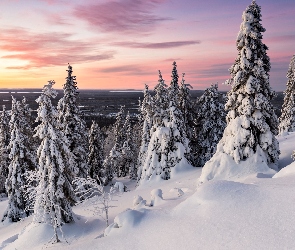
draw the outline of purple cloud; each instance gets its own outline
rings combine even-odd
[[[119,0],[117,1],[111,1],[103,3],[95,3],[87,5],[81,6],[76,7],[74,11],[74,15],[79,18],[86,21],[90,24],[92,28],[101,30],[105,32],[133,33],[145,33],[150,31],[155,25],[159,23],[167,20],[171,20],[171,18],[164,17],[160,17],[152,14],[152,10],[158,5],[166,0]]]
[[[190,45],[200,44],[201,42],[198,40],[194,40],[196,41],[178,41],[168,42],[150,43],[131,42],[122,42],[112,43],[112,45],[124,47],[133,48],[155,49],[162,49],[178,47]]]

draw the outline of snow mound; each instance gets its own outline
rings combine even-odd
[[[288,135],[282,136],[277,136],[278,141],[280,146],[280,151],[281,151],[280,155],[279,164],[279,169],[281,169],[287,166],[293,162],[293,160],[291,156],[293,152],[294,148],[295,134],[295,132],[289,132]]]
[[[262,174],[272,176],[277,172],[268,167],[266,158],[264,153],[260,147],[258,146],[255,154],[254,154],[246,160],[236,163],[232,157],[225,153],[219,151],[207,162],[203,168],[202,173],[199,179],[199,182],[202,183],[213,179],[218,180],[242,180],[250,176],[254,175],[258,176]]]
[[[295,162],[291,163],[291,164],[287,166],[282,169],[271,178],[279,178],[292,175],[295,175]]]
[[[133,205],[135,208],[139,208],[146,205],[146,200],[145,200],[139,195],[138,195],[134,197],[133,201]]]
[[[114,186],[114,188],[116,188],[119,192],[123,193],[126,192],[126,186],[121,182],[116,182]]]
[[[158,206],[166,202],[163,199],[163,193],[161,189],[153,189],[151,192],[151,201],[150,206]]]
[[[127,209],[127,210],[121,213],[115,217],[114,222],[105,229],[105,231],[104,235],[107,236],[111,235],[116,233],[122,233],[122,231],[127,231],[137,226],[138,225],[145,214],[146,213],[146,209],[141,209],[137,210]],[[116,229],[121,229],[120,232]]]
[[[172,189],[168,192],[175,193],[176,193],[179,198],[181,196],[184,195],[184,191],[180,188],[174,188]]]

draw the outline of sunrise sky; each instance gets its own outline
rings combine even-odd
[[[250,0],[105,0],[0,0],[0,88],[41,88],[49,79],[56,80],[56,88],[61,88],[66,76],[67,62],[72,65],[80,89],[143,89],[145,82],[153,88],[158,78],[158,68],[162,71],[164,79],[169,84],[173,59],[177,62],[179,75],[186,72],[186,82],[191,84],[195,89],[205,89],[212,83],[219,82],[221,90],[228,90],[230,87],[220,84],[229,77],[228,69],[233,63],[237,55],[235,42],[240,26],[242,13],[251,2]],[[256,0],[262,8],[262,23],[266,30],[263,41],[269,48],[268,54],[271,60],[272,68],[270,76],[271,85],[276,90],[281,91],[285,89],[287,71],[290,59],[295,52],[295,0]]]

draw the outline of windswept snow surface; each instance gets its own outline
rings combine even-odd
[[[60,235],[61,242],[54,244],[48,243],[53,234],[53,230],[49,225],[31,223],[32,217],[27,218],[17,223],[5,223],[0,225],[0,249],[91,249],[111,249],[142,250],[175,249],[179,250],[202,249],[268,249],[295,249],[294,237],[295,233],[295,171],[293,163],[275,175],[279,178],[270,178],[271,174],[252,174],[233,177],[229,180],[213,180],[207,181],[200,185],[198,179],[201,173],[201,169],[195,168],[177,174],[174,178],[167,181],[147,182],[139,187],[135,188],[135,182],[122,178],[115,180],[124,184],[128,191],[120,194],[114,200],[110,209],[110,226],[106,229],[105,221],[100,216],[94,216],[80,205],[73,208],[76,215],[75,223],[69,224],[63,227],[64,238]],[[285,158],[280,158],[280,163],[288,162],[295,143],[294,133],[277,139],[282,143],[280,149]],[[8,200],[0,201],[0,212],[3,213]],[[148,206],[156,195],[160,201],[154,206]],[[159,188],[162,192],[162,201],[160,197]],[[235,162],[228,161],[229,165]]]

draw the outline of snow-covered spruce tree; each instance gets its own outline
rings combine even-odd
[[[121,164],[120,160],[121,158],[121,151],[124,141],[125,136],[124,133],[123,129],[124,123],[124,106],[121,106],[120,110],[117,114],[116,119],[116,121],[113,127],[113,133],[115,137],[115,142],[109,154],[104,161],[103,166],[105,173],[106,181],[105,185],[106,184],[113,179],[114,176],[120,177],[120,173],[119,171]]]
[[[23,97],[21,104],[21,110],[23,114],[25,124],[24,127],[25,131],[24,132],[29,139],[27,142],[27,147],[31,149],[29,150],[32,152],[34,152],[34,158],[36,158],[36,151],[40,144],[39,138],[33,136],[34,132],[34,127],[35,119],[32,115],[32,110],[29,106],[25,97]],[[37,165],[36,164],[36,159],[32,159],[33,164]]]
[[[128,176],[132,179],[136,179],[136,166],[135,168],[137,158],[136,158],[134,153],[135,151],[135,145],[133,139],[132,133],[133,133],[130,119],[130,115],[128,111],[123,128],[123,131],[125,131],[125,140],[123,143],[121,150],[121,163],[119,171],[120,172],[120,176],[125,176],[130,175]]]
[[[179,91],[177,67],[176,62],[173,63],[172,78],[171,83],[168,89],[169,103],[168,107],[169,121],[166,125],[170,130],[170,135],[169,141],[165,149],[165,154],[167,157],[167,161],[170,168],[175,166],[179,162],[183,159],[188,160],[190,151],[189,143],[189,139],[187,138],[185,121],[184,120],[184,115],[180,107]]]
[[[24,96],[22,101],[19,105],[19,111],[21,115],[22,119],[22,123],[23,133],[25,137],[24,145],[26,149],[26,161],[29,167],[28,169],[33,170],[37,170],[38,167],[37,158],[36,152],[39,145],[40,145],[39,140],[35,137],[34,136],[34,130],[33,128],[34,120],[31,114],[31,110],[26,102],[26,98]]]
[[[228,100],[225,107],[228,111],[227,118],[227,125],[222,138],[218,145],[216,154],[204,166],[200,180],[201,182],[215,178],[231,178],[232,175],[239,176],[252,173],[271,171],[269,168],[277,168],[279,154],[279,147],[278,142],[275,137],[277,134],[278,120],[270,101],[275,95],[269,84],[269,80],[270,62],[266,52],[268,48],[262,41],[262,34],[265,30],[260,23],[261,19],[261,9],[254,0],[243,13],[243,19],[237,39],[238,56],[234,64],[230,69],[231,75],[231,79],[226,82],[232,85],[232,89],[227,93]],[[228,163],[233,159],[233,163]]]
[[[9,200],[7,208],[3,216],[2,221],[7,220],[11,222],[16,222],[29,215],[31,213],[26,210],[27,205],[25,195],[26,191],[24,188],[26,185],[26,180],[24,174],[29,170],[34,170],[36,166],[34,163],[34,158],[32,154],[26,144],[29,139],[25,133],[26,129],[25,126],[27,125],[24,118],[22,110],[22,106],[20,102],[16,101],[16,99],[12,97],[12,103],[11,118],[9,123],[11,135],[10,140],[8,147],[10,162],[8,169],[8,174],[5,185]]]
[[[0,193],[6,193],[5,184],[6,179],[8,176],[9,163],[10,163],[8,146],[9,144],[10,139],[9,122],[9,116],[4,105],[3,106],[3,110],[0,117]]]
[[[102,177],[104,177],[103,164],[104,157],[103,150],[104,141],[104,137],[100,128],[96,122],[92,120],[92,124],[89,133],[89,148],[88,159],[88,163],[87,163],[90,169],[89,173],[90,177],[97,180],[100,185],[102,182]]]
[[[87,131],[85,121],[81,117],[81,113],[77,101],[79,93],[78,94],[77,87],[76,76],[73,76],[72,66],[68,65],[68,75],[66,78],[66,82],[63,87],[64,92],[64,96],[59,100],[58,105],[58,110],[59,114],[58,119],[62,130],[68,139],[71,151],[75,157],[76,168],[75,166],[75,175],[77,176],[86,178],[88,174],[89,170],[87,164],[87,150],[88,144],[87,137]]]
[[[167,118],[167,110],[169,102],[168,99],[168,95],[167,86],[165,83],[165,82],[162,77],[161,71],[159,69],[159,76],[158,83],[154,88],[155,95],[154,95],[152,99],[153,109],[152,116],[153,114],[153,120],[161,120],[163,123],[164,126],[164,118]]]
[[[52,87],[55,82],[50,80],[47,85],[44,86],[41,96],[35,101],[39,104],[37,120],[35,121],[41,123],[37,126],[35,136],[38,136],[41,141],[41,144],[38,149],[37,154],[39,162],[39,183],[37,187],[36,199],[34,209],[34,221],[53,225],[55,233],[56,241],[58,241],[56,229],[61,227],[64,223],[68,223],[74,221],[71,205],[75,203],[76,199],[71,182],[73,178],[74,159],[69,147],[69,142],[67,138],[58,126],[58,113],[54,107],[52,106],[51,99],[56,97],[57,93]]]
[[[295,130],[295,56],[294,54],[291,60],[287,74],[287,78],[288,78],[286,91],[284,93],[284,102],[282,108],[282,113],[279,119],[279,134],[282,135],[286,134],[289,132],[294,132]]]
[[[140,104],[140,110],[139,108],[140,114],[139,121],[141,124],[142,128],[141,139],[141,143],[137,161],[137,176],[138,180],[140,179],[142,174],[143,166],[146,156],[146,154],[150,140],[150,131],[153,124],[153,120],[152,117],[153,115],[152,98],[149,92],[148,85],[145,85],[144,96],[143,100]]]
[[[218,143],[222,137],[226,124],[226,113],[224,109],[224,103],[225,97],[222,93],[218,92],[218,84],[212,84],[210,88],[207,88],[202,96],[198,98],[196,104],[197,108],[197,112],[195,120],[194,135],[196,139],[196,145],[193,152],[195,155],[195,166],[199,167],[203,167],[206,162],[211,158],[216,151],[216,147]]]
[[[192,87],[190,84],[186,84],[184,79],[185,73],[182,74],[182,79],[179,91],[179,107],[181,111],[183,114],[183,119],[185,126],[185,131],[188,139],[190,143],[190,145],[189,145],[192,150],[193,147],[193,143],[194,137],[193,132],[194,128],[195,110],[195,106],[192,100],[191,99],[190,89],[192,89]],[[195,163],[194,153],[193,155],[192,153],[187,155],[189,161],[193,163]]]
[[[140,182],[142,182],[156,178],[156,179],[160,178],[166,180],[171,179],[171,171],[180,172],[182,168],[188,165],[186,157],[190,150],[188,144],[189,142],[186,136],[184,123],[183,120],[183,115],[178,105],[179,101],[178,96],[179,89],[178,82],[178,76],[175,62],[173,63],[172,80],[168,92],[169,101],[167,109],[164,111],[162,116],[159,116],[159,114],[155,113],[153,118],[154,124],[151,130],[151,137],[145,159],[140,179]]]

